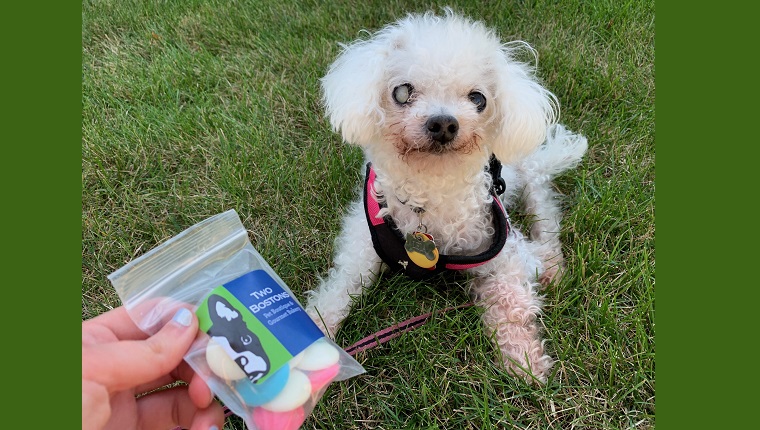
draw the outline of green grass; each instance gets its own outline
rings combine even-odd
[[[427,325],[357,357],[368,373],[330,387],[303,428],[337,429],[650,428],[655,427],[654,223],[654,1],[537,1],[471,2],[329,1],[178,1],[88,1],[83,1],[82,56],[82,319],[89,318],[120,304],[105,275],[198,221],[231,208],[237,209],[254,245],[299,297],[328,269],[342,209],[353,196],[360,181],[361,153],[330,131],[319,103],[318,80],[338,52],[338,43],[358,38],[360,29],[373,30],[406,14],[446,5],[494,26],[505,39],[523,39],[539,50],[539,74],[562,103],[562,122],[588,136],[590,149],[580,168],[559,178],[556,185],[568,197],[563,236],[570,274],[546,292],[544,323],[548,350],[558,360],[548,384],[537,388],[510,377],[493,364],[499,357],[479,324],[479,310],[468,308],[436,317]],[[378,330],[415,315],[469,301],[459,281],[420,284],[386,276],[360,299],[336,340],[344,346]],[[228,429],[244,429],[241,419],[227,420]]]

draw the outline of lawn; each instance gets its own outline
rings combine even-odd
[[[547,289],[543,322],[548,351],[558,360],[545,386],[532,386],[511,377],[494,365],[499,356],[479,323],[479,310],[472,307],[440,315],[423,327],[356,356],[368,373],[331,386],[303,427],[310,429],[510,429],[642,429],[655,427],[654,72],[654,1],[575,0],[474,2],[372,1],[120,1],[83,1],[82,48],[82,319],[90,318],[121,303],[105,276],[196,222],[229,209],[237,210],[254,246],[300,298],[328,270],[341,213],[360,185],[362,154],[331,131],[320,104],[318,81],[339,51],[338,42],[347,42],[409,13],[449,6],[496,29],[505,40],[519,39],[530,43],[539,53],[538,75],[561,102],[561,122],[589,137],[589,152],[578,169],[557,179],[557,188],[567,196],[563,237],[569,272],[560,282]],[[336,341],[346,347],[371,333],[416,315],[469,302],[460,280],[424,284],[386,276],[358,301]],[[244,429],[243,421],[231,416],[225,428]]]

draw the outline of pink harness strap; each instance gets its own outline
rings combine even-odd
[[[375,196],[374,186],[376,175],[374,169],[369,169],[366,187],[367,185],[367,193],[366,208],[369,220],[374,227],[385,223],[383,218],[378,216],[380,209],[380,205]]]

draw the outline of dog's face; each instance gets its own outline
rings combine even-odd
[[[377,129],[387,150],[393,150],[404,159],[411,160],[422,158],[468,154],[482,149],[483,142],[493,134],[494,110],[487,100],[492,97],[493,89],[486,76],[468,65],[462,67],[460,58],[453,58],[449,64],[435,64],[426,68],[421,64],[419,55],[424,53],[398,49],[390,53],[390,77],[379,104],[385,115],[385,124]],[[450,55],[445,52],[428,52],[433,58],[443,55]],[[397,67],[400,65],[412,66],[408,69]],[[398,57],[399,62],[393,61],[392,57]]]
[[[464,162],[471,155],[480,163],[494,152],[504,163],[529,153],[544,140],[546,127],[555,120],[555,97],[535,80],[529,67],[513,58],[516,49],[529,47],[524,44],[505,45],[483,25],[447,12],[446,16],[412,15],[378,32],[371,39],[348,45],[322,80],[323,100],[334,129],[339,130],[347,142],[362,146],[373,157],[400,158],[409,163],[430,163],[436,160],[453,160],[457,163]]]
[[[248,328],[240,312],[233,307],[229,302],[219,295],[213,294],[208,299],[209,314],[212,325],[207,331],[209,335],[218,345],[222,347],[246,374],[251,381],[255,381],[266,375],[269,370],[269,360],[257,335]]]

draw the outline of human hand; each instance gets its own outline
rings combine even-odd
[[[148,336],[135,325],[123,307],[119,307],[82,323],[82,430],[98,430],[113,429],[126,430],[171,429],[177,426],[194,430],[217,430],[223,426],[224,416],[221,405],[213,401],[213,395],[203,380],[182,359],[197,335],[198,323],[196,316],[185,308],[180,309],[171,320],[153,336]],[[185,381],[189,384],[162,389],[158,389],[179,380]]]

